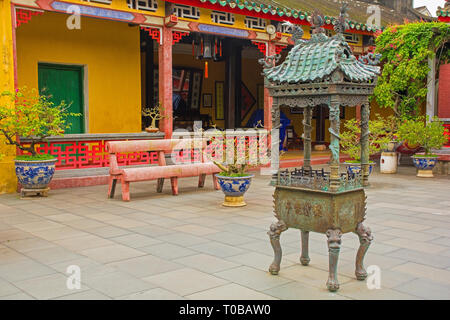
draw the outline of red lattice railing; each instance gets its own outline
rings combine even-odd
[[[40,154],[51,154],[57,158],[56,166],[56,170],[81,169],[105,167],[109,167],[109,156],[105,149],[105,145],[108,140],[94,140],[90,141],[57,141],[36,145],[36,151]],[[118,160],[119,166],[154,164],[158,164],[158,152],[135,152],[133,153],[118,154]],[[201,154],[199,150],[181,150],[174,152],[174,158],[177,163],[184,163],[192,161],[197,162],[201,161]],[[22,144],[27,146],[27,143]]]

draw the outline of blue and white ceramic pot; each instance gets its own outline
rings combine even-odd
[[[15,168],[16,174],[21,185],[25,189],[45,189],[48,185],[52,179],[55,171],[55,164],[58,159],[51,159],[49,160],[35,160],[31,161],[27,160],[15,160]]]
[[[251,181],[254,175],[250,175],[241,177],[233,177],[223,176],[216,174],[219,184],[222,190],[225,195],[225,200],[222,205],[230,207],[239,207],[247,205],[244,201],[244,194],[248,189],[250,187]]]
[[[418,177],[433,177],[433,173],[432,171],[435,166],[436,165],[438,160],[437,156],[413,155],[415,156],[411,157],[413,158],[413,162],[416,168],[418,169],[417,174]]]
[[[346,164],[347,172],[350,174],[358,174],[360,173],[362,169],[361,167],[361,163],[356,163],[344,162],[345,166]],[[373,162],[370,162],[369,167],[369,175],[371,174],[373,170],[374,164]]]

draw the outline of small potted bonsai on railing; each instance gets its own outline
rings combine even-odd
[[[447,141],[446,130],[442,123],[436,118],[431,121],[426,121],[425,117],[419,117],[416,119],[405,119],[399,126],[398,133],[399,139],[407,141],[411,144],[416,144],[421,146],[426,151],[422,154],[415,154],[413,157],[413,162],[418,170],[417,175],[419,177],[433,177],[433,169],[437,163],[438,156],[432,153],[432,149],[440,149]]]
[[[340,138],[341,152],[349,156],[351,159],[343,163],[347,166],[347,172],[351,174],[361,172],[361,165],[360,126],[360,121],[355,119],[351,119],[344,122],[344,129],[342,133],[341,131]],[[393,140],[393,133],[388,128],[386,121],[378,115],[376,114],[377,120],[369,120],[369,156],[375,155],[387,147],[389,143]],[[369,161],[369,174],[373,171],[374,161]]]
[[[150,133],[154,133],[159,131],[159,129],[156,125],[156,121],[158,121],[166,117],[161,113],[163,113],[163,109],[159,103],[157,105],[152,108],[146,108],[142,110],[142,115],[151,119],[151,123],[150,123],[149,127],[145,128],[145,132],[146,131]]]
[[[43,95],[39,95],[35,90],[28,90],[25,88],[20,88],[13,92],[5,91],[0,94],[0,132],[5,139],[7,144],[15,146],[24,153],[15,157],[15,171],[22,188],[22,196],[28,191],[33,191],[38,194],[46,195],[47,187],[51,180],[55,171],[55,162],[58,160],[49,154],[38,154],[36,150],[36,145],[45,141],[48,136],[63,135],[65,129],[69,127],[66,123],[66,116],[78,116],[78,114],[70,113],[65,112],[68,106],[63,102],[58,105],[56,105]],[[28,142],[24,145],[18,141],[18,137],[26,138]]]

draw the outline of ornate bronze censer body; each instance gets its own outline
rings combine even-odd
[[[355,274],[358,280],[364,280],[367,276],[363,263],[364,256],[372,240],[371,230],[362,224],[366,213],[366,197],[363,187],[368,186],[369,169],[368,128],[370,109],[368,98],[373,92],[379,67],[365,64],[357,60],[344,38],[343,33],[347,28],[345,6],[335,21],[336,35],[329,37],[324,33],[322,16],[316,12],[312,17],[313,33],[309,41],[302,40],[303,31],[300,26],[290,26],[295,44],[288,54],[284,62],[275,66],[280,56],[272,56],[259,60],[264,66],[265,85],[273,99],[272,119],[274,128],[280,127],[280,107],[303,108],[304,112],[304,167],[291,172],[287,171],[280,171],[272,177],[272,183],[275,187],[274,199],[277,222],[271,225],[269,234],[275,257],[268,271],[275,275],[279,272],[282,253],[279,239],[281,233],[289,228],[301,229],[302,249],[300,261],[303,265],[308,265],[310,260],[308,254],[308,236],[311,231],[325,234],[328,238],[329,258],[329,275],[327,286],[330,291],[338,291],[337,266],[342,233],[354,232],[359,236],[360,246],[357,253]],[[361,106],[361,175],[339,174],[340,111],[340,106]],[[330,163],[330,172],[311,170],[311,130],[312,108],[325,105],[329,108],[331,158]]]

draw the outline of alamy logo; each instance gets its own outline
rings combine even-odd
[[[368,276],[366,282],[368,290],[381,289],[381,270],[379,266],[375,265],[370,265],[367,269]]]
[[[79,6],[75,5],[71,5],[67,8],[66,13],[70,15],[67,19],[66,21],[66,25],[69,30],[73,30],[77,29],[77,30],[81,29],[81,10]]]
[[[81,289],[81,270],[79,266],[75,265],[71,265],[67,267],[66,273],[69,274],[68,279],[67,277],[66,285],[69,290],[77,290]]]

